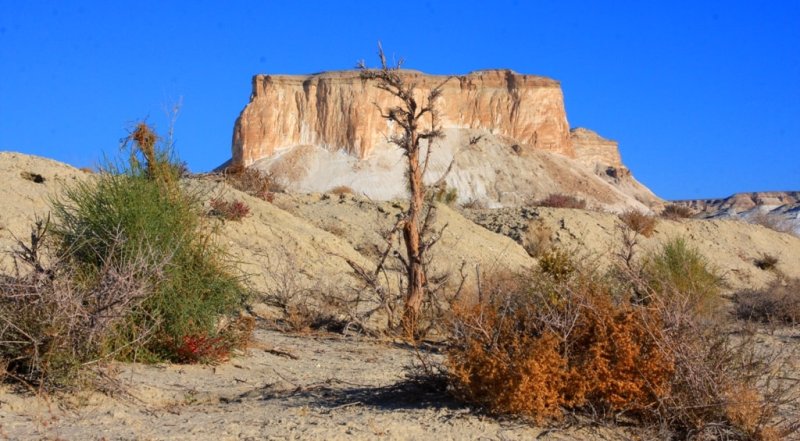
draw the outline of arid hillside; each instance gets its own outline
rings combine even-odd
[[[347,259],[368,266],[386,243],[384,236],[392,227],[403,206],[403,202],[375,201],[356,194],[275,194],[273,204],[240,192],[218,179],[204,179],[186,181],[206,193],[207,201],[216,198],[242,200],[250,207],[251,213],[240,222],[217,222],[218,240],[227,247],[256,289],[267,289],[271,275],[265,273],[273,262],[285,262],[287,257],[305,278],[318,280],[348,279],[351,271]],[[456,271],[464,264],[472,275],[477,264],[485,271],[492,269],[518,271],[536,264],[536,260],[522,247],[534,240],[572,250],[604,267],[612,264],[621,245],[620,228],[622,224],[616,215],[599,211],[534,207],[495,209],[461,209],[456,206],[442,206],[437,215],[437,225],[446,226],[441,243],[434,250],[434,262],[443,271]],[[779,270],[792,277],[800,277],[800,238],[740,221],[687,219],[675,221],[661,219],[652,238],[641,238],[642,254],[671,237],[681,237],[701,251],[722,273],[732,289],[761,286],[771,279],[773,273],[758,269],[753,262],[765,254],[777,256]],[[47,217],[50,202],[64,186],[81,179],[90,179],[92,175],[55,161],[17,153],[2,152],[0,156],[0,177],[9,184],[3,187],[4,210],[0,214],[0,244],[3,248],[2,269],[11,272],[13,263],[9,256],[18,238],[25,238],[36,216]]]
[[[233,189],[218,175],[189,178],[182,184],[203,195],[206,205],[215,200],[239,201],[249,207],[249,214],[237,221],[210,216],[207,223],[217,241],[225,246],[255,294],[245,313],[259,322],[249,347],[234,354],[233,359],[212,365],[149,365],[114,362],[109,368],[115,379],[102,390],[45,399],[7,384],[0,387],[0,434],[11,439],[51,438],[68,439],[182,439],[214,435],[214,439],[309,438],[340,439],[462,439],[466,438],[571,440],[580,439],[619,440],[641,437],[643,432],[619,425],[567,424],[543,428],[518,419],[492,418],[474,406],[458,402],[443,388],[409,379],[409,366],[442,361],[441,345],[433,341],[414,348],[396,340],[364,337],[379,335],[388,314],[354,274],[354,267],[370,269],[387,243],[387,237],[404,205],[403,201],[376,201],[351,193],[273,194],[271,203]],[[476,274],[530,271],[542,250],[555,248],[570,251],[585,264],[602,270],[615,264],[623,250],[623,224],[616,214],[588,210],[535,207],[472,209],[441,204],[434,223],[443,236],[432,252],[434,273],[454,275],[452,282],[475,283]],[[637,255],[643,256],[669,239],[679,237],[698,249],[725,280],[727,293],[764,286],[774,280],[778,272],[800,278],[800,238],[739,221],[687,219],[675,221],[660,219],[651,238],[638,237]],[[94,176],[52,160],[3,151],[0,155],[0,179],[5,180],[0,228],[3,273],[12,273],[15,268],[10,254],[19,239],[25,240],[36,217],[47,217],[50,202],[64,187]],[[796,337],[790,328],[758,335],[760,347],[781,352],[786,369],[798,369]],[[335,326],[334,333],[308,335],[311,318]],[[777,258],[773,269],[760,269],[755,263],[766,255]],[[373,309],[379,311],[360,322],[341,318]],[[789,401],[780,409],[786,415],[796,414],[798,401]],[[286,334],[275,329],[299,332]]]

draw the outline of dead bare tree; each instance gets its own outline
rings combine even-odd
[[[442,234],[436,234],[426,240],[425,232],[429,227],[433,218],[431,209],[425,210],[428,192],[423,180],[430,158],[433,142],[444,137],[439,121],[438,114],[435,104],[441,93],[444,82],[431,89],[420,103],[416,91],[416,83],[407,80],[411,77],[402,73],[402,59],[390,67],[383,50],[379,42],[377,49],[381,67],[374,69],[368,68],[362,60],[358,66],[362,80],[376,82],[376,87],[387,92],[399,100],[398,105],[383,109],[376,103],[378,110],[383,118],[395,124],[400,128],[399,133],[389,136],[389,141],[399,147],[407,158],[407,167],[406,174],[410,191],[408,208],[399,226],[402,231],[406,252],[405,260],[401,258],[407,274],[407,293],[405,301],[402,323],[403,330],[406,336],[413,338],[415,333],[428,282],[426,274],[426,253]],[[422,151],[423,142],[427,142],[427,150]]]

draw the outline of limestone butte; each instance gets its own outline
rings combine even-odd
[[[233,164],[247,166],[260,159],[270,156],[277,150],[298,145],[316,145],[332,151],[342,150],[363,159],[393,131],[377,111],[376,105],[384,109],[398,104],[390,94],[361,79],[358,71],[343,71],[300,76],[276,75],[256,75],[253,80],[250,102],[236,121],[233,139]],[[523,149],[545,150],[575,158],[561,88],[557,81],[543,77],[519,74],[509,70],[482,70],[459,76],[438,76],[407,70],[401,74],[415,84],[421,98],[434,87],[442,84],[442,97],[437,103],[443,128],[479,129],[516,140]]]
[[[436,104],[445,138],[434,145],[425,181],[432,184],[444,175],[447,187],[458,192],[458,203],[477,202],[490,207],[524,205],[553,193],[568,193],[586,199],[592,206],[617,211],[633,208],[645,210],[659,206],[661,200],[636,181],[622,164],[616,142],[605,139],[587,129],[569,129],[560,82],[545,77],[521,74],[508,70],[482,70],[459,76],[427,75],[417,71],[405,70],[400,72],[407,82],[414,85],[420,104],[431,89],[441,86],[442,93]],[[338,186],[348,187],[373,199],[384,200],[404,197],[406,190],[402,152],[387,140],[396,131],[380,112],[400,103],[373,81],[362,80],[358,71],[341,71],[306,75],[255,75],[250,100],[237,120],[234,128],[231,165],[257,168],[266,171],[289,192],[323,192]]]

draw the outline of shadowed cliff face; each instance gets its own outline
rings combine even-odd
[[[233,163],[247,166],[260,159],[271,156],[277,150],[298,145],[316,145],[332,151],[343,150],[355,157],[364,158],[394,130],[380,115],[376,107],[387,108],[398,104],[396,99],[370,82],[360,79],[358,70],[299,76],[258,75],[253,78],[253,90],[250,102],[237,120],[233,138]],[[559,82],[542,77],[518,74],[508,70],[487,70],[454,77],[427,75],[413,71],[404,71],[407,81],[415,84],[421,102],[431,89],[441,84],[443,93],[437,104],[443,128],[479,129],[514,139],[522,149],[546,150],[575,158]]]

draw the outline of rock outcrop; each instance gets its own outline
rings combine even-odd
[[[407,81],[414,84],[420,100],[434,87],[441,86],[442,93],[436,104],[445,138],[434,148],[426,181],[435,182],[453,164],[450,174],[446,178],[447,186],[458,191],[460,202],[479,201],[493,207],[521,205],[556,192],[570,193],[586,199],[593,206],[617,211],[632,208],[646,210],[662,202],[634,179],[622,164],[616,142],[605,139],[587,129],[569,129],[560,83],[541,76],[519,74],[509,70],[482,70],[459,76],[428,75],[415,71],[401,71]],[[398,104],[397,99],[371,81],[361,79],[358,71],[340,71],[301,76],[275,75],[255,75],[249,103],[236,121],[232,145],[232,167],[254,167],[268,171],[291,192],[319,192],[343,185],[377,200],[403,197],[406,191],[402,153],[386,140],[396,130],[378,111]]]
[[[383,109],[397,104],[395,98],[372,83],[361,79],[358,71],[341,71],[302,76],[274,75],[258,75],[254,77],[250,102],[236,122],[233,139],[233,164],[248,166],[260,159],[273,155],[276,150],[299,145],[316,145],[332,151],[343,150],[352,155],[363,159],[393,131],[376,110],[376,105]],[[479,129],[516,140],[523,149],[539,149],[574,157],[560,85],[557,81],[543,77],[519,74],[509,70],[485,70],[454,77],[427,75],[414,71],[402,71],[408,81],[415,83],[420,99],[436,86],[442,85],[442,95],[437,104],[443,128]]]
[[[738,193],[726,198],[689,200],[674,201],[673,203],[691,208],[697,213],[697,217],[709,219],[741,219],[756,223],[766,223],[777,229],[785,231],[793,231],[800,236],[800,191],[776,191],[774,192],[760,192]]]
[[[619,151],[617,142],[603,138],[594,131],[584,128],[575,128],[570,131],[570,136],[575,152],[575,158],[584,165],[591,167],[598,165],[608,166],[616,168],[623,168],[621,157]]]

